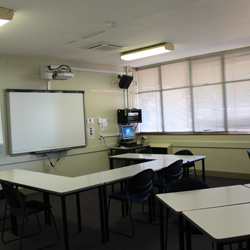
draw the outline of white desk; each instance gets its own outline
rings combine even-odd
[[[198,228],[206,235],[212,239],[217,246],[217,250],[223,250],[223,244],[225,244],[242,241],[250,240],[250,217],[248,216],[250,209],[250,203],[246,203],[248,204],[243,204],[228,206],[219,207],[204,209],[183,212],[183,217],[193,224]],[[191,249],[191,244],[187,245],[187,250]]]
[[[109,239],[108,229],[107,214],[106,185],[121,181],[130,178],[141,171],[150,168],[154,171],[157,171],[169,165],[177,159],[182,159],[182,156],[166,155],[151,155],[133,154],[133,159],[140,157],[151,161],[129,166],[125,168],[119,168],[92,174],[77,177],[73,178],[60,176],[37,172],[23,170],[17,169],[4,171],[0,172],[0,180],[9,182],[18,186],[39,191],[44,193],[44,198],[49,201],[49,194],[60,196],[61,200],[62,214],[64,233],[64,241],[65,249],[69,250],[69,244],[67,222],[66,203],[65,199],[67,195],[76,194],[76,200],[78,220],[78,230],[81,231],[81,219],[79,193],[83,191],[89,190],[97,187],[99,191],[99,200],[101,223],[102,241],[104,242]],[[185,156],[185,158],[191,161],[202,160],[204,161],[205,156]],[[125,157],[130,157],[130,154],[125,154],[121,156],[128,155]],[[113,157],[119,157],[118,155]]]
[[[250,184],[244,184],[244,186],[250,188]]]
[[[203,181],[205,181],[205,160],[206,156],[200,156],[192,155],[194,156],[184,155],[180,155],[162,154],[164,155],[158,154],[149,154],[131,153],[128,153],[124,154],[111,156],[109,157],[110,161],[110,169],[113,169],[113,160],[120,160],[118,159],[127,160],[135,160],[133,161],[139,160],[150,161],[154,161],[155,164],[160,164],[161,160],[162,161],[174,162],[180,159],[182,159],[184,163],[200,161],[201,159],[202,163],[202,169]]]
[[[105,184],[109,184],[127,179],[142,171],[146,169],[151,169],[155,172],[160,170],[165,167],[169,166],[173,161],[167,160],[163,160],[158,162],[157,163],[153,161],[140,163],[120,168],[117,168],[109,170],[102,172],[103,179]]]
[[[182,219],[182,212],[216,207],[222,207],[231,205],[242,204],[250,202],[250,188],[247,188],[241,185],[236,185],[234,186],[222,187],[205,189],[189,191],[170,193],[159,194],[155,195],[160,202],[160,211],[162,217],[163,209],[163,205],[171,209],[174,213],[178,215],[179,220],[180,224],[179,231],[179,248],[184,250],[184,237]],[[162,223],[161,225],[161,244],[163,250],[164,248],[164,228]]]
[[[106,185],[128,179],[145,169],[151,168],[155,171],[167,166],[171,163],[165,160],[155,164],[152,162],[137,164],[133,166],[105,171],[73,178],[49,174],[18,169],[3,171],[0,172],[0,180],[9,182],[18,186],[42,192],[46,195],[44,197],[47,202],[49,201],[49,194],[60,196],[61,200],[62,214],[64,234],[64,241],[65,249],[69,249],[68,231],[67,222],[66,202],[65,199],[67,195],[76,194],[76,199],[78,222],[78,229],[81,233],[81,219],[80,206],[79,193],[88,190],[95,188],[99,188],[99,200],[101,224],[102,240],[104,242],[109,239],[107,216]]]
[[[81,231],[80,205],[79,196],[79,192],[85,191],[94,188],[99,188],[99,201],[101,222],[102,240],[104,243],[106,238],[105,233],[105,222],[103,204],[103,196],[102,192],[103,186],[103,178],[101,173],[92,174],[78,177],[74,178],[53,175],[37,172],[16,169],[13,170],[1,171],[0,174],[0,180],[9,182],[18,186],[42,192],[46,195],[44,197],[47,202],[49,199],[49,194],[57,195],[61,197],[62,215],[63,222],[64,240],[65,249],[68,250],[69,248],[68,231],[67,222],[66,203],[65,199],[67,195],[76,194],[76,198],[78,221],[78,230]]]

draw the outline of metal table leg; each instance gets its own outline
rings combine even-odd
[[[64,239],[65,250],[69,250],[69,246],[68,231],[67,220],[66,207],[65,196],[61,196],[61,200],[62,212],[63,225]]]
[[[76,193],[76,200],[77,212],[78,226],[78,231],[79,233],[82,232],[81,216],[80,201],[80,197],[79,193]]]

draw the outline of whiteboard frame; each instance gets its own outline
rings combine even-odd
[[[77,147],[83,147],[87,146],[86,128],[85,101],[84,96],[84,91],[49,90],[17,89],[6,89],[7,112],[8,120],[9,150],[10,154],[38,153],[62,151]],[[69,112],[70,108],[74,110],[74,112]]]

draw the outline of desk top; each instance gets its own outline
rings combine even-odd
[[[250,238],[250,217],[248,216],[250,209],[250,203],[246,203],[248,204],[243,204],[228,206],[205,209],[189,211],[184,212],[183,216],[198,227],[205,234],[212,238],[213,241],[217,243],[227,243],[231,242],[236,241],[246,240]]]
[[[173,144],[169,143],[165,143],[159,142],[157,143],[151,143],[148,145],[152,148],[167,148],[171,146]]]
[[[127,153],[125,154],[116,155],[112,156],[109,156],[110,159],[115,159],[140,160],[140,159],[145,160],[164,160],[171,161],[173,162],[178,160],[181,159],[185,162],[183,163],[189,162],[193,162],[201,160],[206,158],[206,156],[201,156],[191,155],[193,156],[187,155],[181,155],[163,154],[149,154],[131,153]]]
[[[68,177],[48,174],[44,173],[18,169],[2,171],[0,173],[0,180],[7,181],[18,185],[27,188],[50,193],[58,195],[64,195],[74,193],[78,191],[82,191],[100,186],[104,184],[108,184],[116,182],[127,179],[142,171],[146,169],[153,169],[153,171],[157,171],[171,164],[173,161],[162,160],[156,164],[153,162],[147,162],[121,168],[90,174],[72,178],[73,177]]]
[[[159,161],[157,164],[154,162],[153,161],[136,164],[129,166],[118,168],[113,169],[102,172],[103,176],[103,179],[105,184],[109,184],[123,180],[127,179],[142,171],[147,169],[151,169],[155,172],[160,170],[164,167],[166,167],[172,163],[172,161],[168,161],[167,160],[163,161]]]
[[[40,172],[36,172],[25,170],[18,169],[2,171],[0,173],[0,180],[7,181],[18,185],[22,187],[49,193],[57,195],[66,195],[80,191],[82,191],[108,184],[112,183],[129,178],[133,176],[141,171],[150,168],[154,170],[152,171],[157,171],[169,165],[174,161],[181,158],[181,156],[173,156],[174,158],[170,157],[170,155],[153,155],[137,154],[133,154],[133,157],[142,157],[142,158],[155,160],[160,159],[157,161],[151,161],[124,167],[91,174],[81,176],[72,178],[73,177],[68,177],[48,174]],[[197,160],[200,159],[200,156],[190,156]],[[112,156],[113,158],[120,157],[119,156]],[[122,155],[123,156],[130,155],[128,154]]]
[[[203,189],[190,191],[178,192],[159,194],[156,195],[157,199],[165,205],[170,208],[176,213],[180,213],[184,211],[200,209],[216,207],[225,206],[244,203],[250,203],[250,188],[245,187],[242,185],[233,185],[235,186],[230,186],[214,188]]]
[[[78,177],[74,178],[49,174],[19,169],[14,169],[12,170],[0,171],[0,180],[2,180],[10,182],[26,188],[52,193],[58,195],[62,195],[69,194],[72,192],[81,191],[96,187],[103,185],[103,178],[101,173],[97,173]]]

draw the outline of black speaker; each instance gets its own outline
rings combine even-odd
[[[119,83],[119,87],[123,89],[128,89],[133,79],[133,77],[128,75],[121,75],[123,76],[118,76],[119,80],[120,79]]]

